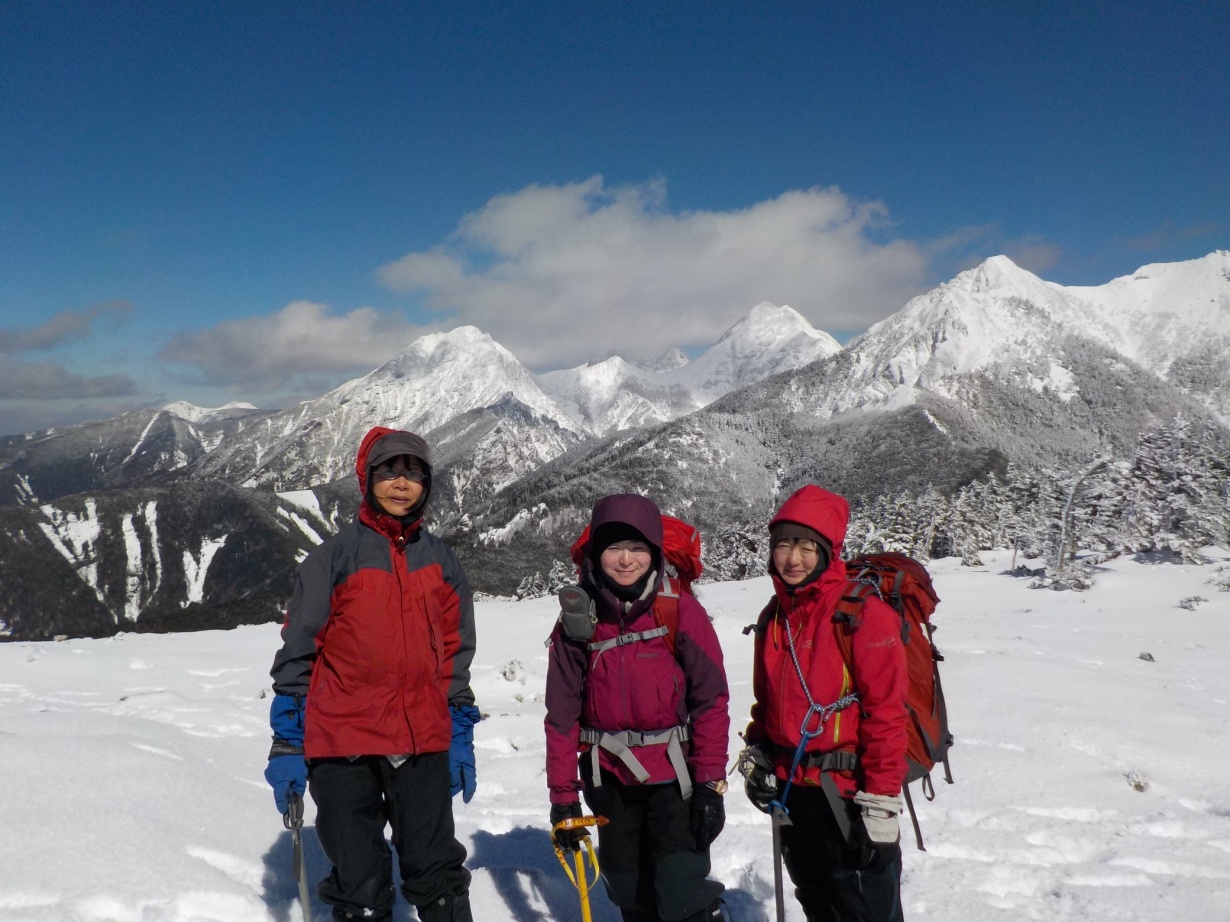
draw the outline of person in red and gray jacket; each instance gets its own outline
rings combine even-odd
[[[852,663],[847,665],[838,646],[833,618],[848,579],[841,553],[850,515],[845,498],[810,484],[790,496],[770,522],[771,556],[768,568],[776,593],[758,621],[753,670],[754,702],[740,762],[750,800],[767,813],[784,806],[791,824],[780,827],[783,858],[809,922],[901,922],[900,892],[901,857],[898,823],[901,788],[907,772],[907,673],[899,615],[875,596],[864,602],[861,622],[853,632]]]
[[[427,442],[413,433],[376,426],[362,439],[355,464],[362,497],[357,519],[311,552],[301,563],[271,673],[275,695],[270,712],[274,741],[266,773],[281,811],[308,786],[317,809],[316,825],[319,841],[334,870],[317,889],[320,899],[333,907],[333,919],[390,919],[395,898],[385,826],[390,823],[406,896],[424,922],[472,922],[465,848],[455,838],[451,795],[461,792],[468,803],[475,790],[473,726],[480,718],[468,680],[476,641],[470,586],[453,552],[421,525],[431,487],[431,461]]]
[[[590,809],[610,822],[598,828],[599,856],[607,892],[626,922],[705,922],[718,919],[723,885],[709,878],[711,844],[723,827],[729,726],[728,691],[721,650],[713,627],[703,607],[664,572],[662,519],[656,504],[633,493],[603,497],[593,508],[580,585],[593,603],[596,620],[582,639],[561,620],[551,635],[546,690],[547,781],[551,797],[551,824],[582,815],[579,799],[581,790]],[[655,614],[655,606],[676,605],[678,617],[672,648],[669,629]],[[575,849],[582,832],[562,830],[555,838],[562,847]]]

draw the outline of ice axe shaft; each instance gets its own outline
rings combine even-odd
[[[556,855],[567,875],[579,892],[582,922],[592,922],[589,898],[589,891],[599,878],[600,872],[598,859],[586,827],[605,825],[608,821],[605,817],[583,816],[567,818],[552,826],[552,838]],[[585,833],[574,850],[575,873],[569,866],[565,856],[565,850],[554,837],[561,831],[570,831],[580,829]],[[590,881],[585,864],[587,857],[593,872],[593,882]]]
[[[287,811],[283,818],[285,827],[291,831],[293,848],[292,853],[292,872],[298,884],[300,900],[302,905],[304,922],[312,922],[311,901],[304,863],[302,840],[303,812],[303,799],[298,793],[291,793]]]

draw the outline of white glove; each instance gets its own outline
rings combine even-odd
[[[873,844],[890,844],[899,841],[900,835],[898,817],[903,806],[900,796],[877,795],[859,791],[854,798],[854,802],[861,807],[863,821],[869,838]]]

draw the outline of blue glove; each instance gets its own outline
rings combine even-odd
[[[289,812],[291,794],[304,795],[307,787],[307,766],[303,749],[304,701],[303,696],[274,695],[270,713],[270,723],[273,734],[273,741],[264,775],[273,790],[277,807],[284,816]]]
[[[473,738],[473,726],[481,720],[481,714],[475,705],[463,705],[451,707],[452,733],[449,755],[451,788],[452,796],[463,792],[463,801],[468,804],[474,795],[476,788],[476,768]]]

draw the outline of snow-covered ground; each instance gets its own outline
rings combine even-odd
[[[1204,567],[1119,560],[1107,564],[1094,589],[1084,593],[1029,590],[1028,581],[1006,576],[1007,554],[986,554],[984,567],[962,568],[957,560],[935,561],[943,674],[957,744],[951,755],[956,785],[942,784],[932,804],[916,796],[928,851],[917,852],[906,834],[904,902],[910,920],[1143,920],[1201,922],[1230,919],[1230,618],[1230,555],[1218,551]],[[287,834],[261,775],[268,747],[268,667],[278,643],[277,627],[269,625],[219,632],[0,645],[0,922],[296,922],[301,918]],[[542,731],[545,639],[554,616],[552,600],[481,603],[474,687],[487,718],[477,729],[479,789],[470,805],[455,801],[460,833],[470,851],[475,917],[482,922],[580,919],[578,900],[548,845]],[[714,845],[715,875],[725,883],[737,922],[765,922],[773,917],[769,822],[734,787],[726,830]],[[767,579],[699,587],[725,647],[732,691],[733,731],[743,728],[749,707],[751,641],[740,633],[770,593]],[[312,876],[328,872],[311,827],[305,833]],[[596,922],[616,922],[618,915],[599,891],[592,902]],[[398,920],[414,919],[414,911],[399,901]],[[802,922],[792,902],[787,918]]]

